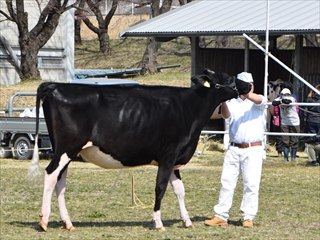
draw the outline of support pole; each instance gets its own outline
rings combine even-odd
[[[264,96],[267,97],[268,92],[267,94],[268,78],[268,63],[269,57],[268,59],[269,49],[269,0],[267,0],[267,5],[266,28],[265,46],[265,67],[264,84]]]
[[[284,68],[292,74],[298,79],[310,88],[315,92],[320,95],[320,91],[319,91],[313,86],[296,73],[291,69],[288,67],[278,59],[270,53],[267,53],[269,57],[270,57]],[[247,35],[244,32],[243,35],[246,38],[258,48],[264,52],[266,53],[265,49],[262,47]]]

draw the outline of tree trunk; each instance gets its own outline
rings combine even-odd
[[[21,63],[20,68],[22,75],[22,80],[31,79],[29,78],[41,80],[40,71],[39,73],[38,66],[38,55],[39,47],[35,44],[23,44],[21,40],[19,38],[19,42],[21,53]]]
[[[75,44],[82,44],[81,33],[81,24],[82,20],[84,17],[84,11],[83,11],[86,1],[84,0],[80,0],[79,5],[77,10],[76,8],[75,15]]]
[[[158,49],[160,48],[161,44],[158,42],[156,42],[154,37],[148,37],[147,41],[147,45],[141,62],[141,68],[142,68],[140,72],[141,75],[145,75],[147,73],[156,73],[157,71],[157,59]],[[170,10],[171,4],[172,4],[172,0],[164,0],[160,9],[160,0],[152,0],[151,8],[152,12],[152,17],[155,17]]]
[[[99,31],[98,36],[98,37],[100,44],[100,52],[105,53],[106,51],[108,54],[111,50],[110,46],[110,42],[109,35],[107,33],[108,30],[104,31]]]
[[[75,44],[78,45],[76,44],[80,45],[82,44],[81,33],[81,20],[79,19],[75,19]]]
[[[140,72],[141,75],[144,75],[148,73],[153,74],[157,72],[157,57],[158,49],[159,49],[161,45],[160,43],[155,41],[154,37],[148,37],[147,41],[147,45],[143,56],[141,64],[141,68],[142,68]]]
[[[75,33],[74,31],[75,43],[76,45],[80,45],[82,44],[81,31],[81,25],[82,21],[80,17],[75,16],[75,26],[74,24],[75,30],[74,28]]]
[[[230,46],[231,42],[231,36],[217,36],[216,38],[215,47],[218,48],[226,48]]]

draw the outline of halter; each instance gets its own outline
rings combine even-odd
[[[216,85],[215,83],[215,88],[218,89],[226,87],[228,87],[237,92],[237,96],[239,96],[239,93],[237,87],[235,83],[235,78],[233,75],[232,79],[234,80],[230,83],[232,84],[226,85],[222,85],[217,83]]]

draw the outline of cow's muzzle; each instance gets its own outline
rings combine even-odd
[[[222,85],[217,83],[216,85],[215,83],[215,87],[216,89],[225,88],[230,88],[235,91],[237,92],[237,96],[239,96],[239,94],[235,81],[235,77],[232,77],[232,82],[228,85]]]

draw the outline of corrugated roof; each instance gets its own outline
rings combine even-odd
[[[222,35],[240,35],[243,33],[254,35],[259,34],[264,34],[266,30],[267,8],[267,0],[197,0],[181,7],[129,28],[121,32],[119,36],[126,37],[138,37],[147,36],[166,37],[189,36]],[[274,35],[312,33],[320,33],[320,0],[269,0],[269,33]]]

